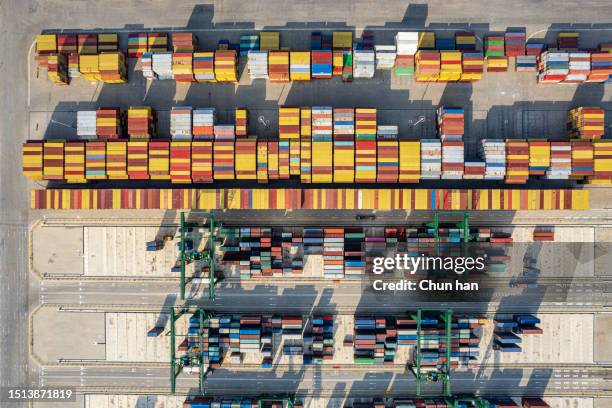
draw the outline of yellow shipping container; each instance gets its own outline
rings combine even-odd
[[[334,167],[333,172],[333,178],[335,183],[354,183],[355,177],[355,152],[354,148],[350,150],[346,149],[341,150],[336,148],[333,152]],[[350,168],[341,169],[341,167],[348,167]]]
[[[290,51],[290,80],[311,80],[311,71],[310,67],[311,61],[311,55],[309,51],[303,52]],[[302,72],[298,72],[292,68],[297,65],[301,66],[300,67]],[[305,67],[308,66],[308,68]]]
[[[350,31],[334,31],[332,37],[332,44],[334,49],[351,49],[353,44],[353,33]]]
[[[131,118],[147,118],[151,116],[152,114],[152,108],[149,106],[146,106],[142,107],[130,107],[128,110],[128,120]]]
[[[57,52],[57,36],[54,34],[42,34],[37,36],[36,45],[36,52],[39,54],[46,54],[53,53]]]
[[[420,179],[420,141],[399,141],[399,182],[410,183],[417,183]]]
[[[85,149],[84,145],[80,146],[66,145],[64,151],[65,156],[64,163],[65,178],[68,183],[83,183],[88,181],[85,178]]]
[[[331,183],[333,180],[333,174],[332,170],[333,166],[333,142],[318,142],[312,141],[312,183]]]
[[[101,79],[99,69],[99,55],[79,55],[79,72],[81,73],[82,77],[90,81],[98,81]]]
[[[23,173],[25,176],[33,180],[43,180],[43,149],[42,145],[24,145],[22,157],[24,170]]]
[[[127,142],[114,142],[116,141],[106,143],[106,162],[107,174],[109,179],[127,179]]]
[[[433,32],[419,32],[418,44],[418,48],[421,49],[434,49],[435,47],[435,33]]]
[[[119,41],[117,33],[98,33],[98,50],[101,52],[108,51],[112,52],[113,51],[117,51],[118,47],[118,43]]]
[[[267,143],[258,143],[257,148],[257,178],[258,182],[263,183],[268,183],[268,150]]]
[[[280,32],[271,32],[263,31],[259,33],[260,39],[260,50],[275,51],[280,49]]]
[[[300,124],[300,108],[295,108],[279,107],[279,139],[299,139],[300,133],[299,134]]]

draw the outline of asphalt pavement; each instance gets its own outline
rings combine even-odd
[[[559,283],[546,283],[546,290],[524,289],[493,290],[489,300],[480,302],[463,302],[417,301],[414,297],[401,293],[381,296],[355,282],[331,283],[325,282],[298,284],[290,282],[269,285],[252,282],[245,285],[237,284],[226,287],[222,283],[216,292],[217,298],[212,306],[208,299],[206,286],[200,288],[187,300],[187,304],[206,306],[220,312],[287,311],[309,313],[314,310],[321,313],[373,313],[381,310],[398,313],[421,306],[449,307],[465,312],[497,311],[502,312],[564,312],[605,311],[610,302],[610,289],[612,282],[605,284],[601,281],[570,281]],[[81,281],[43,281],[40,293],[40,304],[62,305],[86,309],[91,306],[113,310],[120,307],[159,311],[169,296],[177,296],[178,284],[166,283],[95,282]]]
[[[208,376],[205,384],[208,395],[250,395],[266,393],[294,393],[312,396],[343,396],[346,392],[353,396],[379,397],[386,394],[389,388],[392,394],[414,395],[416,388],[415,380],[410,373],[384,372],[326,371],[322,372],[313,367],[307,369],[296,367],[294,371],[272,372],[247,372],[218,369]],[[452,373],[453,392],[497,396],[507,395],[514,396],[545,393],[549,395],[612,395],[607,386],[607,370],[592,368],[559,369],[554,368],[510,368],[512,369],[458,370]],[[169,368],[117,367],[51,367],[44,369],[41,377],[46,386],[68,385],[94,391],[100,387],[113,389],[122,392],[132,391],[165,393],[169,391]],[[198,376],[180,373],[177,383],[177,392],[184,393],[198,387]],[[439,385],[426,386],[424,390],[440,390]]]

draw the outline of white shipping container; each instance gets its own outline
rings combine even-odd
[[[77,111],[77,136],[81,139],[92,140],[97,138],[96,127],[96,111]]]
[[[247,66],[250,79],[268,79],[268,51],[248,51]]]
[[[191,140],[192,136],[192,107],[173,107],[171,111],[170,117],[171,121],[170,126],[170,133],[173,140]]]
[[[172,64],[172,53],[152,53],[152,68],[153,72],[157,75],[158,79],[163,80],[168,80],[173,79]]]
[[[394,67],[396,58],[396,47],[393,45],[375,45],[376,67],[378,69],[390,69]]]
[[[353,50],[353,76],[356,78],[373,78],[375,71],[375,54],[373,50]]]

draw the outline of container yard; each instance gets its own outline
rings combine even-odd
[[[609,2],[528,2],[519,6],[498,0],[463,2],[284,2],[219,0],[214,2],[134,3],[51,0],[40,4],[14,3],[0,17],[5,34],[0,73],[6,81],[2,126],[1,196],[2,286],[0,324],[7,331],[0,345],[2,407],[10,390],[70,389],[76,398],[58,403],[69,408],[151,407],[232,408],[601,408],[610,406],[612,255],[612,121],[612,29],[606,19],[612,12]],[[36,408],[53,403],[33,396],[18,402]]]
[[[169,44],[169,33],[149,32],[130,34],[126,57],[140,61],[144,78],[148,80],[175,80],[179,82],[238,82],[238,58],[248,58],[247,70],[251,79],[266,79],[272,82],[304,81],[341,76],[343,82],[352,82],[353,78],[373,79],[376,69],[390,69],[397,76],[414,76],[417,82],[471,82],[481,80],[484,72],[497,73],[508,72],[512,58],[517,72],[537,72],[535,76],[537,84],[566,83],[604,83],[612,73],[612,61],[606,43],[601,43],[594,49],[580,49],[579,32],[559,32],[556,43],[526,42],[526,32],[507,31],[502,35],[485,35],[484,43],[477,44],[475,33],[457,30],[452,38],[437,38],[435,32],[413,31],[398,31],[393,44],[381,44],[371,41],[365,45],[353,41],[353,32],[335,31],[331,33],[331,50],[329,46],[329,34],[311,33],[310,51],[279,48],[281,33],[263,31],[240,35],[238,45],[219,40],[216,49],[198,50],[193,32],[172,33],[172,38],[176,43]],[[69,84],[71,79],[80,77],[88,81],[98,81],[111,84],[127,82],[126,59],[124,51],[117,51],[117,33],[97,35],[114,37],[114,42],[105,42],[104,48],[98,47],[96,34],[80,35],[78,50],[73,50],[64,35],[42,34],[37,37],[35,60],[39,67],[47,69],[49,79],[56,84]],[[204,53],[211,57],[214,76],[199,78],[195,75],[196,57]],[[185,39],[180,36],[186,36],[189,46],[184,50]],[[69,58],[75,59],[74,67],[70,67]],[[232,45],[237,49],[228,49]]]

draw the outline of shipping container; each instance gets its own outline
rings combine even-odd
[[[601,139],[605,133],[605,114],[604,110],[598,107],[578,107],[568,111],[567,124],[568,135],[570,138],[585,139]]]
[[[43,146],[43,178],[46,180],[61,180],[65,178],[64,169],[64,153],[65,141],[46,141]]]
[[[109,179],[128,179],[127,164],[127,141],[110,141],[106,143],[106,173]]]
[[[98,69],[101,81],[105,83],[120,84],[127,83],[128,79],[127,74],[127,61],[122,51],[116,51],[114,52],[103,52],[98,57]]]
[[[128,58],[140,58],[144,53],[148,51],[148,33],[128,33]]]
[[[82,183],[86,182],[85,169],[85,142],[77,142],[69,141],[65,143],[64,152],[65,159],[64,160],[64,178],[69,183]]]
[[[311,113],[312,127],[312,136],[311,175],[313,183],[331,183],[333,180],[333,111],[331,107],[312,107]]]
[[[197,37],[193,33],[189,32],[172,32],[172,46],[173,52],[178,53],[193,53],[197,48]]]
[[[192,129],[192,117],[193,107],[175,106],[171,108],[170,117],[170,134],[173,140],[190,140],[193,138]]]
[[[236,160],[235,164],[236,170],[236,180],[257,180],[257,137],[250,137],[248,138],[240,138],[235,140],[235,156]]]
[[[103,180],[107,178],[107,167],[106,163],[107,145],[105,142],[91,141],[86,143],[85,148],[85,176],[86,180]]]
[[[194,52],[193,57],[193,67],[194,77],[196,81],[201,83],[212,82],[216,82],[217,80],[215,74],[215,52]]]
[[[218,50],[214,52],[214,70],[215,80],[219,82],[238,82],[237,71],[237,55],[235,50]]]
[[[270,51],[268,57],[268,74],[270,82],[290,82],[289,61],[289,51]]]
[[[191,177],[194,183],[213,183],[213,141],[194,140],[191,145]]]
[[[377,156],[376,133],[377,129],[376,108],[357,108],[355,111],[355,182],[376,182],[376,164]]]
[[[355,179],[355,122],[354,109],[335,108],[333,112],[333,183],[353,183]]]
[[[172,75],[175,80],[180,83],[190,83],[195,81],[194,72],[193,56],[193,52],[176,52],[176,51],[172,53]]]
[[[132,139],[150,139],[156,135],[155,115],[152,108],[147,106],[142,107],[129,107],[127,115],[127,132],[131,140]]]
[[[312,153],[311,149],[312,145],[311,122],[311,107],[302,107],[300,110],[300,179],[302,183],[312,183],[312,177],[311,168],[312,162]]]
[[[260,49],[267,51],[275,51],[280,49],[280,32],[271,32],[263,31],[259,33],[260,43]]]
[[[310,52],[306,51],[290,51],[290,79],[293,81],[307,81],[311,79],[311,56]]]
[[[128,178],[131,179],[144,180],[149,179],[149,160],[148,149],[149,143],[146,141],[129,141],[127,144],[127,170]]]
[[[268,51],[255,51],[253,50],[248,52],[247,59],[247,66],[249,77],[251,80],[258,79],[268,79]]]
[[[170,180],[174,183],[192,183],[191,172],[191,160],[192,154],[190,141],[175,141],[170,144]],[[173,41],[175,38],[173,35]]]
[[[44,141],[28,141],[23,146],[22,170],[24,175],[32,180],[43,180],[43,153]]]

